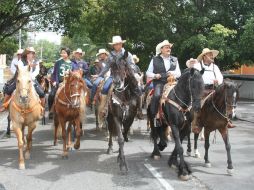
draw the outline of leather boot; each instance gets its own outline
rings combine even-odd
[[[200,112],[194,112],[193,119],[191,123],[192,132],[198,134],[201,132],[202,126],[200,126]]]
[[[142,112],[142,99],[140,96],[137,101],[137,114],[136,115],[138,119],[143,120],[144,118],[144,116]]]
[[[1,105],[0,112],[1,112],[5,111],[7,108],[9,104],[11,97],[11,95],[9,95],[5,94],[5,95],[2,106]]]

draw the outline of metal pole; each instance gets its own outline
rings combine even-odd
[[[19,29],[19,49],[21,49],[21,38],[22,32],[21,34],[21,29]]]

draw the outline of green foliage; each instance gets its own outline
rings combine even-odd
[[[53,67],[54,65],[54,63],[52,62],[44,62],[43,65],[44,66],[48,69]]]
[[[46,40],[41,40],[37,42],[37,43],[34,47],[36,51],[38,60],[39,59],[46,60],[48,62],[55,62],[59,57],[59,46],[53,43]]]

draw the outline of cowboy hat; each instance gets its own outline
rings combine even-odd
[[[139,57],[138,59],[137,55],[134,55],[132,56],[135,63],[138,63],[139,61]]]
[[[106,51],[106,49],[99,49],[98,54],[97,52],[96,57],[102,54],[110,55],[109,54],[109,53],[110,52]]]
[[[78,48],[77,50],[73,52],[74,54],[77,53],[82,54],[82,55],[86,52],[83,52],[81,48]]]
[[[161,48],[164,46],[170,46],[170,49],[173,45],[171,42],[170,44],[168,40],[164,40],[164,41],[159,43],[156,47],[156,55],[159,55],[161,52]]]
[[[186,63],[187,68],[189,68],[193,67],[194,64],[198,63],[198,60],[196,59],[190,58]]]
[[[33,47],[30,47],[26,48],[24,52],[22,53],[26,55],[27,54],[30,52],[36,53],[34,48]]]
[[[125,43],[126,41],[127,40],[122,40],[121,36],[113,36],[112,38],[112,42],[108,43],[111,45],[114,45],[120,43]]]
[[[16,53],[17,55],[20,54],[21,54],[25,51],[22,49],[18,49]]]
[[[209,48],[205,48],[201,51],[203,52],[196,58],[200,61],[201,61],[204,55],[208,53],[213,53],[213,57],[215,58],[219,53],[219,51],[217,50],[210,50]]]

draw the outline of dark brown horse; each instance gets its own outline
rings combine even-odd
[[[191,172],[189,165],[185,162],[183,154],[182,140],[190,133],[191,129],[190,125],[191,117],[190,109],[192,108],[197,113],[200,109],[200,103],[203,92],[204,87],[204,83],[200,72],[193,68],[189,69],[186,69],[182,75],[179,79],[175,87],[170,91],[168,95],[165,99],[165,103],[162,104],[162,108],[163,116],[160,121],[157,120],[155,125],[153,118],[151,116],[150,104],[148,107],[147,112],[148,117],[150,120],[151,132],[151,136],[153,140],[154,144],[154,149],[151,156],[154,158],[157,158],[161,156],[160,152],[167,146],[166,141],[166,136],[167,128],[170,126],[174,139],[175,143],[175,147],[170,157],[169,156],[168,164],[170,167],[174,165],[178,168],[178,174],[180,179],[184,180],[188,180]],[[179,155],[180,161],[179,165],[177,159]],[[161,141],[157,144],[158,139]]]
[[[119,59],[113,59],[111,65],[111,75],[113,79],[113,90],[110,95],[108,112],[107,119],[108,129],[110,134],[109,141],[108,153],[111,154],[113,150],[112,136],[117,134],[118,138],[119,149],[118,160],[121,172],[127,172],[128,170],[127,164],[125,160],[124,149],[124,140],[128,140],[127,138],[127,134],[133,122],[137,112],[138,101],[138,97],[134,91],[137,87],[137,81],[134,76],[133,72],[126,60],[129,52],[125,52],[124,56]],[[121,130],[123,126],[123,131]]]
[[[68,149],[71,145],[71,129],[69,124],[68,131],[68,143],[66,143],[66,123],[68,122],[75,126],[76,136],[76,142],[74,146],[75,149],[79,149],[80,145],[80,124],[84,116],[85,112],[85,92],[88,90],[82,78],[82,71],[78,71],[72,72],[71,70],[67,76],[66,76],[64,84],[58,88],[55,98],[54,107],[54,124],[55,128],[54,145],[58,144],[57,143],[57,129],[60,124],[62,131],[63,147],[63,151],[62,158],[68,158]]]
[[[235,83],[229,80],[225,80],[222,84],[215,89],[215,91],[211,93],[204,103],[201,109],[200,121],[200,125],[199,129],[192,129],[195,131],[201,131],[202,127],[204,127],[205,145],[205,154],[204,158],[206,167],[211,167],[211,165],[208,156],[208,150],[210,145],[209,142],[209,137],[211,132],[217,130],[219,131],[224,141],[227,153],[227,171],[229,175],[232,175],[233,170],[233,166],[231,158],[231,154],[230,152],[231,146],[229,142],[228,129],[228,123],[230,122],[229,117],[232,113],[233,108],[235,108],[239,95],[239,86]],[[194,146],[195,154],[197,153],[197,144],[198,134],[195,134],[194,138],[195,142]]]

